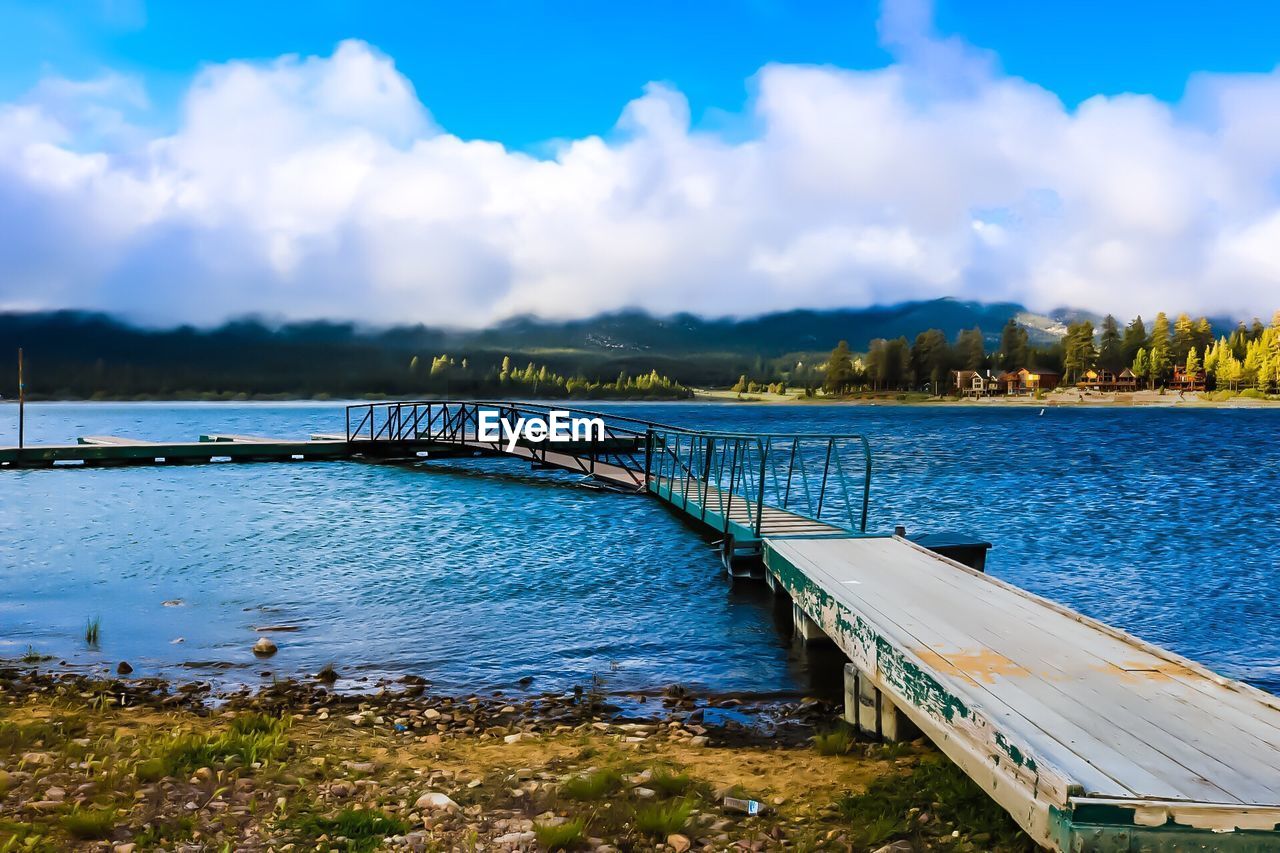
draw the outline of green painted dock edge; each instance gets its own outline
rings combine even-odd
[[[730,537],[734,546],[745,547],[758,547],[762,541],[752,526],[743,524],[733,519],[727,519],[718,510],[708,506],[704,508],[694,495],[686,496],[679,490],[673,490],[671,486],[661,484],[656,481],[650,481],[648,488],[649,493],[657,497],[696,521]],[[845,537],[851,534],[833,527],[831,533],[822,533],[800,534],[793,538],[833,536]]]
[[[769,540],[801,537],[768,537],[762,542],[765,567],[792,598],[887,698],[1019,823],[1035,841],[1048,848],[1075,853],[1185,853],[1189,851],[1241,851],[1245,853],[1280,850],[1280,822],[1267,829],[1220,831],[1177,824],[1171,816],[1160,827],[1136,824],[1136,808],[1145,801],[1117,804],[1079,803],[1083,792],[1068,775],[1037,754],[1033,746],[1010,737],[969,698],[941,682],[918,657],[881,634],[873,625],[840,603],[771,546]],[[845,538],[873,538],[852,533]]]
[[[725,518],[717,511],[709,507],[703,507],[695,497],[686,497],[679,491],[675,490],[669,485],[662,485],[653,480],[649,486],[649,492],[694,519],[700,521],[715,530],[731,536],[734,542],[743,545],[756,544],[760,541],[753,528]]]

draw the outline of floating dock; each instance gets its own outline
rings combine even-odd
[[[617,490],[651,495],[718,539],[725,567],[735,575],[762,575],[772,590],[791,599],[795,635],[803,642],[833,642],[847,655],[845,717],[865,733],[891,740],[926,735],[1044,847],[1062,851],[1280,851],[1280,699],[987,575],[903,538],[866,534],[872,459],[865,439],[857,435],[743,434],[685,429],[602,413],[575,413],[602,419],[603,433],[583,442],[518,441],[513,445],[480,439],[481,410],[511,422],[548,416],[549,407],[509,402],[416,401],[350,406],[345,431],[293,441],[248,435],[209,434],[191,443],[148,442],[112,436],[85,436],[75,445],[0,449],[0,468],[214,462],[510,456],[539,468],[562,469]]]
[[[160,442],[115,436],[83,436],[73,445],[46,445],[18,447],[0,447],[0,468],[44,468],[70,466],[103,467],[118,466],[195,464],[218,462],[261,462],[306,461],[348,458],[352,455],[346,441],[324,441],[234,438],[219,436],[202,436],[201,440],[192,442]]]

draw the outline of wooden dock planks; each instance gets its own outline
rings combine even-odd
[[[787,510],[767,505],[759,507],[754,503],[698,480],[671,479],[665,478],[660,482],[650,483],[650,491],[673,506],[718,531],[732,535],[738,543],[754,542],[768,536],[799,535],[846,535],[848,531],[834,525],[815,520]],[[755,528],[758,513],[760,524],[759,534]]]
[[[883,694],[985,788],[1042,844],[1065,850],[1280,849],[1280,699],[1215,674],[1194,663],[1061,606],[964,567],[897,537],[842,537],[765,539],[765,565],[803,610],[829,635]]]

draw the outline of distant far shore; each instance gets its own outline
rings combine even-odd
[[[1253,408],[1280,408],[1280,395],[1246,396],[1223,391],[1180,393],[1171,391],[1107,392],[1083,392],[1072,389],[1047,392],[1040,396],[940,397],[921,392],[882,391],[833,396],[819,393],[808,397],[802,391],[779,394],[767,392],[739,393],[726,389],[693,388],[693,397],[613,397],[538,398],[521,395],[491,395],[483,399],[530,399],[567,408],[585,408],[597,403],[696,403],[700,402],[762,404],[902,406],[962,406],[984,408],[1019,407],[1066,407]],[[388,394],[341,397],[322,394],[312,396],[273,394],[230,393],[187,396],[139,395],[124,397],[97,396],[89,398],[40,396],[27,398],[28,405],[46,403],[320,403],[353,404],[410,399],[427,400],[474,399],[470,397],[421,396]],[[17,405],[17,399],[0,397],[0,407],[8,404]]]
[[[1268,397],[1242,396],[1225,392],[1187,393],[1151,391],[1125,392],[1083,392],[1072,389],[1047,392],[1040,396],[939,397],[920,392],[883,391],[834,396],[818,395],[810,397],[795,393],[779,394],[764,392],[739,394],[729,390],[695,389],[694,401],[775,404],[898,406],[909,405],[964,406],[982,408],[1021,407],[1047,407],[1214,408],[1280,408],[1280,398],[1275,395]]]

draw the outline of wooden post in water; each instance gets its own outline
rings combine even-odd
[[[24,446],[24,428],[25,406],[25,388],[23,368],[23,350],[19,346],[18,353],[18,380],[19,402],[18,445],[20,451]]]

